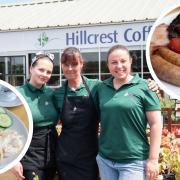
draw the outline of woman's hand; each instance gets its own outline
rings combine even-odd
[[[146,165],[146,180],[155,180],[157,178],[158,174],[158,167],[159,169],[158,164],[158,159],[148,159]]]
[[[11,172],[19,179],[25,179],[25,177],[23,175],[23,167],[21,163],[19,162],[16,166],[11,169]]]
[[[150,89],[155,92],[156,92],[157,95],[159,92],[159,87],[157,83],[153,80],[149,78],[148,81],[148,85],[149,89]]]

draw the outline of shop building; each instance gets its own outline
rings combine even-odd
[[[54,63],[55,65],[52,77],[49,83],[50,86],[56,86],[61,85],[63,78],[63,73],[60,66],[59,59],[64,48],[70,46],[74,46],[80,49],[85,60],[85,66],[83,74],[91,78],[105,79],[110,76],[106,66],[106,60],[107,50],[113,45],[118,44],[122,44],[128,47],[134,57],[133,64],[133,72],[139,73],[141,77],[146,78],[151,76],[148,69],[145,56],[146,42],[147,38],[152,26],[156,19],[164,10],[178,2],[177,0],[162,0],[138,0],[134,1],[114,0],[109,1],[105,0],[100,1],[96,0],[70,0],[62,1],[42,0],[40,1],[33,1],[32,3],[11,5],[0,5],[0,12],[1,16],[0,23],[0,78],[16,86],[22,85],[29,76],[29,68],[31,61],[37,51],[44,50],[55,54],[55,58]]]

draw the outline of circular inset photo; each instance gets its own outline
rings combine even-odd
[[[180,99],[180,4],[170,9],[160,17],[156,21],[151,29],[150,33],[148,37],[146,49],[146,57],[148,66],[152,76],[159,85],[161,89],[162,89],[169,95],[173,98],[178,99]]]
[[[33,128],[33,124],[31,112],[25,100],[22,96],[16,89],[16,88],[9,84],[1,80],[0,81],[0,174],[10,169],[18,163],[22,158],[25,154],[29,146],[31,141]]]

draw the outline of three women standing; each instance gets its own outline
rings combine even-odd
[[[54,99],[56,106],[60,112],[60,117],[62,124],[62,130],[60,136],[58,137],[56,151],[56,158],[57,168],[60,180],[94,180],[98,179],[98,169],[96,161],[96,156],[98,152],[98,123],[99,125],[98,117],[97,94],[102,101],[103,99],[115,97],[111,92],[107,96],[106,87],[102,88],[104,84],[97,80],[89,79],[81,75],[81,73],[83,66],[83,59],[78,49],[70,47],[70,48],[65,49],[61,57],[61,62],[64,75],[67,80],[65,82],[62,87],[56,89],[54,95]],[[109,124],[113,120],[112,116],[120,115],[119,107],[112,105],[117,111],[113,113],[107,110],[101,109],[101,100],[100,104],[102,129],[100,139],[100,153],[101,151],[101,143],[104,142],[108,144],[108,138],[111,137],[113,139],[121,138],[118,133],[116,135],[109,133],[107,140],[106,138],[106,134],[102,134],[107,130],[113,132],[113,127],[118,128],[120,124],[112,123],[108,129],[104,124],[106,123],[103,118],[102,114],[110,113],[109,116]],[[49,78],[41,76],[39,75],[43,72],[47,72],[52,73],[50,64],[42,68],[37,65],[37,69],[32,66],[31,74],[37,74],[38,85],[35,89],[39,92]],[[117,64],[116,59],[112,58],[110,71],[114,77],[123,76],[124,72],[130,73],[128,65],[125,69],[113,68]],[[120,88],[119,84],[122,79],[114,78],[110,84],[114,84],[116,90]],[[33,100],[38,102],[40,106],[36,90],[35,95],[31,94],[30,97],[33,96]],[[108,151],[113,151],[117,144],[108,147]],[[25,96],[27,87],[26,86],[21,91]],[[52,100],[52,93],[45,95]],[[129,75],[126,83],[133,78]],[[34,160],[39,163],[43,159],[40,160],[37,154],[38,159]],[[39,173],[36,171],[37,175],[40,175],[39,179],[44,180]],[[38,65],[41,59],[36,57]],[[102,175],[102,179],[104,178],[100,166],[100,174]],[[45,115],[51,111],[47,109]],[[124,58],[121,62],[127,62]],[[46,170],[46,166],[44,166],[42,170]],[[50,175],[48,180],[53,179]],[[50,107],[54,109],[53,103]],[[48,63],[52,63],[50,58]],[[121,98],[117,100],[121,103]],[[132,95],[127,93],[128,97]],[[32,104],[32,112],[34,106]],[[45,119],[49,122],[53,121]],[[141,86],[146,86],[145,83]],[[49,124],[54,126],[54,123]],[[37,153],[42,155],[42,152]],[[103,96],[101,98],[101,91]],[[39,140],[36,135],[35,138]],[[49,104],[48,102],[43,105]],[[53,161],[55,166],[54,158]],[[32,85],[37,86],[32,83]],[[34,96],[38,99],[36,100]],[[141,124],[146,124],[146,122]],[[40,74],[38,75],[39,70]],[[33,75],[30,77],[33,78]]]

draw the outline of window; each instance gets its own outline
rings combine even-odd
[[[101,52],[101,57],[100,55],[101,59],[101,80],[104,80],[110,77],[111,76],[108,69],[107,64],[107,52]]]
[[[140,51],[142,50],[133,50],[131,51],[130,52],[130,53],[132,57],[133,61],[132,62],[132,71],[133,73],[137,73],[141,76],[140,77],[147,79],[148,78],[152,78],[152,77],[149,71],[146,60],[145,51],[146,50]],[[142,52],[143,54],[140,53]]]
[[[48,83],[49,86],[58,86],[60,83],[60,64],[59,57],[59,53],[53,53],[54,55],[54,59],[53,63],[54,61],[54,66],[53,73]]]
[[[14,86],[18,86],[24,84],[25,78],[26,78],[25,71],[26,70],[25,63],[25,56],[9,56],[5,57],[0,57],[0,75],[1,79],[13,85]]]
[[[85,52],[81,53],[83,58],[85,62],[85,64],[83,70],[83,75],[84,75],[89,78],[97,78],[98,80],[99,74],[99,63],[98,52]]]
[[[5,81],[5,61],[4,57],[0,57],[0,79],[1,79]]]

